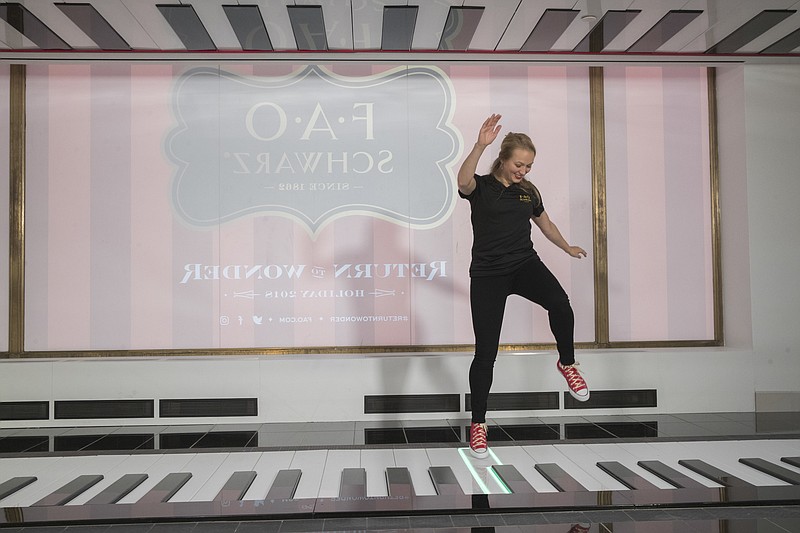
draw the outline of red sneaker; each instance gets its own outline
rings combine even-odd
[[[476,423],[472,422],[470,430],[470,451],[473,456],[480,459],[486,458],[488,456],[487,435],[487,425],[484,423]]]
[[[568,385],[570,394],[577,400],[582,402],[588,400],[590,395],[588,387],[585,381],[576,367],[578,366],[578,362],[571,365],[562,365],[559,360],[557,363],[557,367],[566,380]]]

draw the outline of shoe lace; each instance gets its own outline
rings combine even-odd
[[[473,448],[482,447],[486,445],[487,437],[487,433],[485,424],[473,424],[471,432],[471,445]]]
[[[580,365],[580,363],[576,362],[570,365],[561,365],[561,367],[567,380],[569,387],[574,390],[578,390],[586,387],[585,381],[576,367]]]

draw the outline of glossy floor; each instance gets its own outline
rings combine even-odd
[[[48,428],[24,428],[0,430],[0,454],[51,452],[213,449],[274,448],[370,446],[379,445],[456,445],[467,441],[469,421],[462,419],[371,421],[203,425]],[[489,440],[495,444],[564,441],[580,441],[643,439],[647,440],[745,438],[757,438],[800,434],[800,413],[689,413],[677,414],[547,417],[526,417],[489,419]]]
[[[635,465],[638,459],[656,459],[673,464],[679,459],[703,459],[754,485],[773,485],[781,481],[765,478],[737,463],[738,458],[760,456],[777,463],[782,455],[800,456],[800,413],[696,413],[692,414],[505,418],[490,420],[490,441],[501,463],[513,464],[531,481],[535,463],[560,462],[566,470],[590,492],[598,505],[576,507],[572,510],[504,505],[480,508],[473,505],[402,512],[315,512],[307,515],[233,516],[184,515],[155,520],[94,520],[85,524],[61,520],[37,526],[3,525],[0,533],[19,531],[41,533],[89,532],[130,533],[190,532],[199,533],[246,533],[260,531],[521,531],[578,533],[585,532],[800,532],[800,498],[775,503],[767,498],[755,504],[747,498],[737,500],[734,488],[725,488],[706,480],[712,499],[692,502],[677,500],[668,505],[618,505],[612,497],[632,494],[609,477],[593,470],[599,460]],[[339,475],[342,467],[366,466],[367,476],[380,479],[386,466],[401,466],[401,458],[425,457],[429,464],[445,464],[463,448],[469,420],[429,420],[287,424],[0,429],[0,460],[22,466],[19,475],[44,461],[75,462],[100,460],[121,465],[125,456],[144,463],[147,457],[162,457],[166,472],[195,471],[197,497],[204,502],[214,497],[202,494],[204,486],[213,493],[212,473],[232,458],[260,464],[268,456],[301,456],[322,463],[318,482],[299,488],[297,498],[317,498],[316,505],[323,507],[338,499],[338,478],[327,484],[326,468]],[[1,502],[7,519],[22,506],[13,495]],[[671,487],[651,475],[650,480],[664,490]],[[480,489],[459,480],[467,494]],[[418,494],[435,494],[415,481]],[[210,476],[201,484],[199,470],[207,470]],[[551,490],[540,479],[535,491]],[[381,497],[383,493],[368,489],[367,497]],[[800,466],[784,465],[787,469],[800,474]],[[238,467],[232,470],[259,470],[254,466]],[[174,467],[186,458],[193,462]],[[231,472],[219,472],[226,480]],[[454,458],[452,468],[460,475]],[[294,462],[280,468],[295,468]],[[600,496],[611,498],[602,504]],[[83,505],[79,497],[72,504]],[[108,473],[120,471],[115,465]]]
[[[800,531],[800,507],[796,506],[770,507],[705,508],[542,513],[532,512],[497,514],[476,514],[364,517],[317,519],[227,521],[195,521],[179,522],[41,526],[37,527],[12,527],[1,530],[5,533],[256,533],[339,531],[391,531],[437,533],[488,532],[507,533],[667,533],[796,533]]]

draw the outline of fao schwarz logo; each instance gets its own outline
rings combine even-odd
[[[314,235],[331,220],[350,215],[365,215],[420,229],[436,227],[449,217],[455,204],[453,168],[464,147],[459,132],[452,124],[455,97],[451,83],[442,69],[422,66],[401,67],[367,77],[342,77],[319,66],[305,66],[288,76],[247,78],[213,68],[191,68],[175,82],[172,105],[177,124],[165,141],[165,152],[175,166],[172,189],[173,206],[181,218],[193,226],[212,226],[247,215],[276,215],[292,217]]]

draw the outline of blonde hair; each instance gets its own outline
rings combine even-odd
[[[490,171],[491,175],[496,175],[502,167],[503,163],[510,160],[515,149],[521,149],[532,152],[536,156],[536,149],[531,139],[527,134],[514,132],[508,132],[504,138],[501,144],[499,153],[492,165]],[[541,198],[537,189],[529,180],[523,179],[520,185],[524,190],[532,195],[539,202],[541,202]]]

